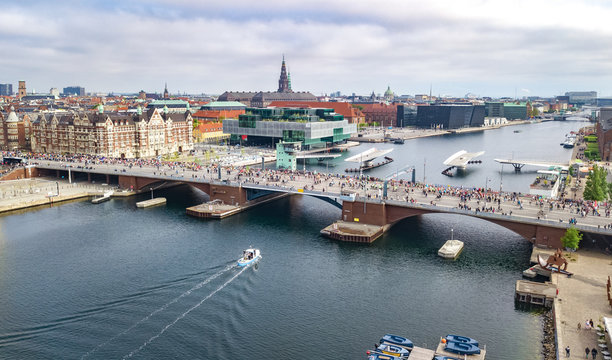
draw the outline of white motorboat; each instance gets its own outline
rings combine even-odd
[[[250,248],[243,251],[243,255],[237,262],[238,266],[247,266],[252,264],[260,260],[261,258],[261,254],[259,249],[251,248]]]
[[[453,239],[453,229],[451,229],[451,239],[446,241],[444,245],[438,250],[438,255],[446,259],[456,259],[462,251],[464,247],[464,243],[461,241]]]

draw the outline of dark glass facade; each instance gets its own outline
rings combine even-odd
[[[417,106],[411,105],[397,105],[397,116],[396,127],[417,126]]]
[[[430,106],[418,106],[416,121],[416,126],[426,128],[436,127],[446,129],[453,129],[465,127],[478,127],[483,125],[485,112],[484,105],[432,105]]]

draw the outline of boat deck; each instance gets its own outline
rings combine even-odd
[[[434,358],[435,354],[436,353],[432,350],[418,347],[415,346],[411,352],[409,358],[411,360],[430,360]]]
[[[485,360],[486,352],[486,347],[482,347],[480,348],[481,350],[480,354],[468,355],[459,355],[459,354],[447,351],[444,350],[446,344],[440,342],[435,352],[436,356],[446,356],[458,358],[468,360]]]

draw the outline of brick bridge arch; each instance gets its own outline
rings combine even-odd
[[[428,209],[413,208],[381,203],[366,203],[365,208],[363,202],[353,202],[343,201],[342,220],[347,221],[358,221],[364,223],[382,226],[391,226],[405,218],[427,214],[438,213],[451,214],[443,209],[439,211]],[[560,240],[566,230],[564,227],[556,227],[539,224],[492,218],[485,215],[481,216],[467,213],[462,215],[480,219],[491,222],[506,228],[520,235],[535,245],[544,246],[554,248],[562,246]]]

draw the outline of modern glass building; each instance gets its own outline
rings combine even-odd
[[[342,115],[335,113],[333,109],[313,108],[247,108],[245,114],[239,115],[239,119],[223,119],[223,132],[231,134],[231,141],[237,141],[242,140],[251,143],[270,143],[270,139],[275,143],[281,140],[285,142],[301,142],[305,149],[313,145],[344,142],[353,134],[357,132],[356,124],[349,124]]]
[[[467,127],[478,127],[484,125],[484,118],[485,112],[484,105],[467,105],[445,104],[440,105],[418,106],[416,122],[417,127],[432,128],[453,129]]]
[[[525,103],[515,104],[517,103],[504,103],[504,107],[503,112],[505,117],[509,120],[526,119],[528,118],[527,109],[527,104]]]

